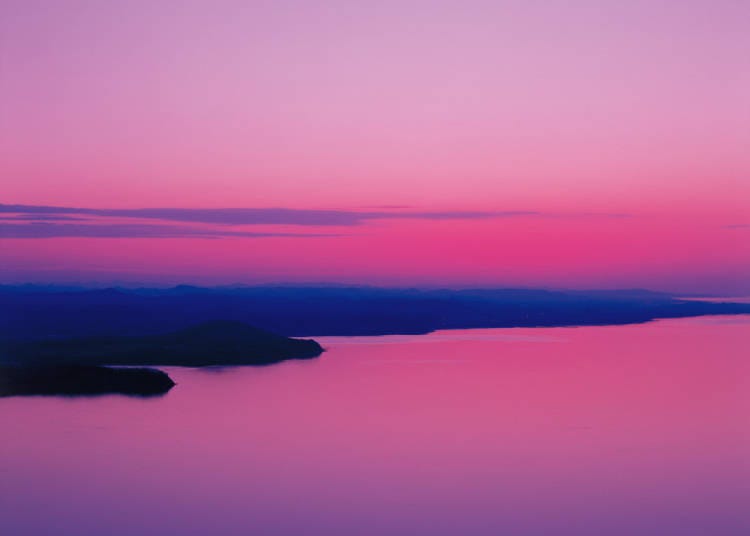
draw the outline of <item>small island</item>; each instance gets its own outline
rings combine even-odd
[[[102,336],[28,341],[9,344],[6,349],[7,356],[12,362],[25,365],[53,365],[70,364],[79,365],[168,366],[187,366],[191,367],[271,364],[290,359],[305,359],[319,356],[324,350],[315,340],[288,338],[235,321],[213,321],[166,334],[137,336]]]
[[[175,384],[167,374],[159,370],[147,368],[112,368],[97,366],[65,365],[0,365],[0,397],[19,396],[90,396],[114,394],[143,397],[159,396],[168,392]]]

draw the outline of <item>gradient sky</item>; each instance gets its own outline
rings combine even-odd
[[[317,281],[389,284],[641,287],[679,292],[750,294],[750,4],[742,1],[409,1],[129,1],[9,0],[0,10],[0,281],[202,283]]]

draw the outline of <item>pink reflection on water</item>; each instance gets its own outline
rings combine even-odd
[[[750,528],[750,475],[749,372],[750,317],[670,320],[631,326],[571,328],[466,330],[410,337],[321,338],[328,350],[320,359],[268,367],[212,370],[169,369],[179,385],[163,398],[148,401],[113,397],[90,399],[21,398],[0,400],[0,460],[0,526],[6,534],[105,534],[426,535],[597,535],[685,534],[745,535]]]

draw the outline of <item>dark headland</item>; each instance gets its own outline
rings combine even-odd
[[[41,395],[50,396],[90,396],[110,394],[117,394],[142,397],[159,396],[169,391],[175,384],[167,374],[159,370],[147,368],[112,368],[96,366],[64,365],[2,365],[0,369],[0,397]]]
[[[6,343],[6,359],[27,365],[34,364],[115,365],[136,366],[147,365],[160,366],[188,366],[192,367],[246,365],[266,365],[290,359],[303,359],[316,357],[324,351],[315,340],[289,338],[233,321],[212,321],[188,328],[164,334],[136,336],[96,336]]]

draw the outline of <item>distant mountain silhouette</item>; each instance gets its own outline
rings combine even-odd
[[[714,314],[750,313],[750,304],[732,303],[710,303],[677,299],[667,294],[639,290],[589,291],[557,291],[534,289],[472,289],[456,290],[323,286],[196,287],[184,285],[172,288],[104,289],[96,290],[56,289],[52,287],[0,286],[0,360],[4,344],[11,341],[94,336],[140,336],[178,330],[203,322],[223,319],[246,323],[273,332],[293,336],[415,334],[441,329],[592,325],[640,323],[659,318],[672,318]]]
[[[125,365],[200,366],[225,365],[256,365],[269,364],[288,359],[300,359],[316,357],[324,351],[316,341],[289,338],[255,328],[242,323],[230,321],[214,321],[166,334],[138,336],[105,336],[44,340],[12,343],[6,346],[6,356],[13,362],[27,364]]]
[[[0,397],[41,395],[74,396],[88,396],[110,394],[119,394],[145,397],[166,394],[175,384],[166,373],[155,369],[143,368],[113,368],[89,366],[66,365],[68,366],[0,366]]]

